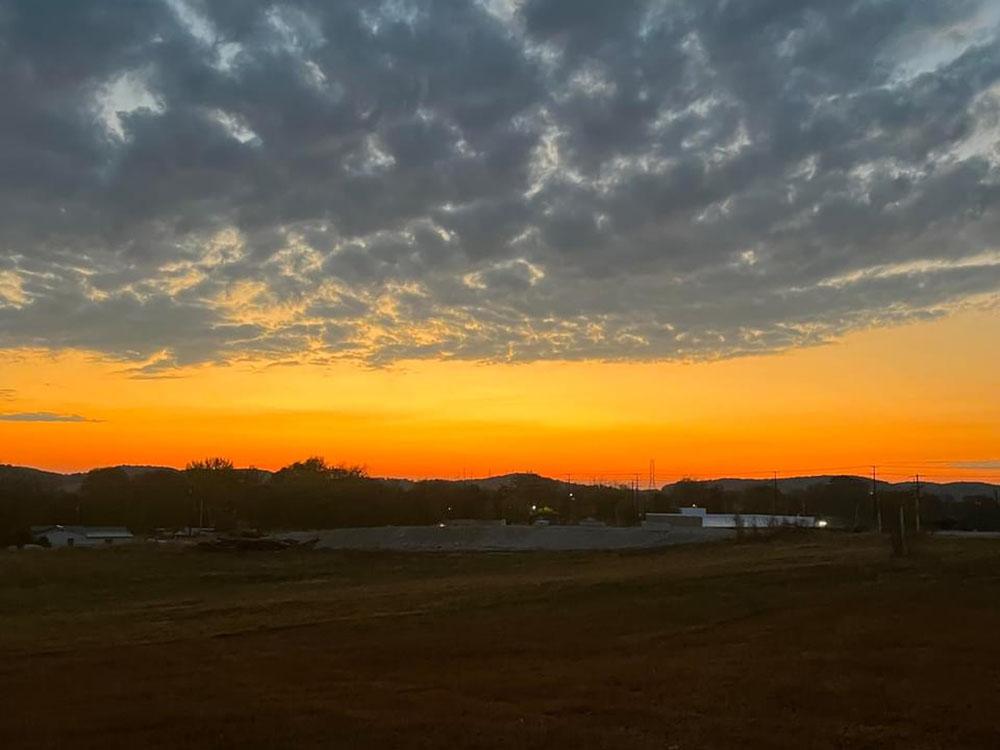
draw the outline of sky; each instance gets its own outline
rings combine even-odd
[[[431,0],[246,2],[242,0],[5,0],[0,9],[0,461],[69,471],[117,463],[182,464],[212,454],[271,469],[315,453],[393,476],[461,476],[527,470],[585,480],[646,476],[652,459],[659,478],[882,471],[889,477],[1000,478],[1000,4],[992,0],[617,0]]]

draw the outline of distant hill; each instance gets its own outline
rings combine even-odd
[[[936,494],[943,497],[948,496],[958,500],[963,497],[981,495],[992,496],[1000,489],[1000,485],[996,484],[973,482],[959,482],[941,483],[925,482],[921,481],[921,490],[931,494]],[[914,482],[902,482],[891,485],[895,490],[914,490]]]
[[[80,487],[86,473],[58,473],[28,467],[0,464],[0,479],[11,478],[69,492],[76,492]],[[537,483],[564,487],[570,491],[575,487],[585,487],[585,484],[569,482],[532,473],[511,473],[481,478],[454,480],[442,479],[437,481],[448,483],[477,486],[486,490],[496,490],[502,487]],[[980,482],[951,482],[947,483],[921,482],[921,488],[926,493],[957,501],[970,496],[991,496],[1000,491],[1000,485]],[[777,483],[780,490],[789,493],[837,480],[844,480],[870,483],[869,477],[849,475],[818,475],[778,478]],[[727,491],[739,491],[753,486],[770,485],[773,480],[730,477],[696,481],[700,484],[719,487]],[[115,467],[100,467],[121,469],[132,478],[155,471],[177,472],[173,467],[123,465]],[[880,490],[910,491],[915,488],[912,481],[895,483],[877,481]],[[380,481],[408,488],[415,484],[415,480],[386,477]],[[265,481],[273,472],[261,469],[241,468],[240,473],[253,473]],[[661,490],[668,491],[678,483],[662,485]]]
[[[955,482],[947,483],[921,482],[922,492],[956,500],[975,495],[991,496],[1000,489],[1000,485],[978,482]],[[528,482],[540,482],[556,484],[569,488],[583,485],[530,473],[514,473],[477,479],[453,480],[460,483],[474,485],[491,490]],[[784,477],[776,480],[780,491],[789,493],[838,480],[855,481],[869,485],[870,477],[851,475],[811,475],[796,477]],[[726,477],[717,479],[697,480],[702,484],[720,487],[727,491],[738,491],[755,486],[763,485],[771,486],[773,480]],[[891,483],[877,480],[879,490],[908,491],[914,488],[914,482]],[[661,490],[667,491],[679,483],[662,485]]]
[[[65,474],[41,470],[28,467],[0,464],[0,478],[25,482],[50,489],[54,489],[66,491],[74,491],[78,489],[84,475],[79,473]]]
[[[921,482],[921,490],[926,493],[956,500],[969,496],[981,495],[992,496],[999,489],[1000,485],[978,482],[953,482],[947,483]],[[778,489],[784,492],[793,492],[837,480],[852,480],[870,484],[870,477],[850,475],[817,475],[819,476],[787,477],[777,479]],[[764,478],[760,479],[734,478],[722,478],[697,481],[701,484],[720,487],[727,491],[739,491],[750,487],[764,485],[771,486],[773,480]],[[913,481],[894,483],[877,480],[876,485],[880,490],[901,491],[911,491],[916,488]],[[665,484],[662,489],[667,490],[679,483]]]
[[[455,480],[450,480],[461,484],[477,486],[483,489],[496,490],[505,486],[513,486],[527,482],[542,482],[558,484],[570,487],[578,485],[532,473],[525,473],[513,473],[482,478]]]
[[[79,489],[87,472],[65,473],[52,472],[28,467],[0,464],[0,477],[11,478],[38,483],[44,486],[69,492],[74,492]],[[121,465],[110,467],[96,467],[119,469],[131,478],[156,471],[175,472],[179,470],[168,467],[154,466]]]
[[[142,465],[122,465],[111,467],[123,470],[130,478],[150,473],[156,471],[178,472],[179,470],[169,467]]]

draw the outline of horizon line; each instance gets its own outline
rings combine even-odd
[[[809,469],[794,472],[758,471],[712,475],[708,476],[686,473],[656,473],[668,481],[660,481],[654,476],[653,486],[649,487],[649,475],[647,471],[584,471],[545,473],[528,469],[522,469],[483,474],[423,475],[368,474],[367,478],[388,481],[437,481],[460,482],[483,481],[518,475],[535,476],[566,484],[585,486],[611,486],[626,485],[638,478],[640,491],[655,489],[685,481],[702,482],[743,481],[758,481],[762,482],[825,477],[843,477],[871,479],[870,472],[853,472],[848,470],[870,469],[871,465],[858,464],[850,466]],[[900,484],[913,483],[918,475],[922,483],[939,484],[972,483],[1000,486],[1000,471],[959,478],[940,472],[941,463],[929,462],[938,464],[938,472],[919,469],[903,473],[896,471],[878,472],[876,463],[876,481],[887,484]],[[60,469],[21,464],[0,463],[0,467],[25,469],[64,476],[81,475],[103,469],[126,468],[142,468],[157,470],[186,471],[186,466],[164,464],[126,463],[99,465],[84,469]],[[273,474],[291,465],[290,463],[274,469],[250,464],[240,466],[234,465],[232,469],[242,471],[261,471]],[[342,462],[331,466],[337,467],[358,466],[366,470],[365,465]],[[910,464],[903,468],[916,468]]]

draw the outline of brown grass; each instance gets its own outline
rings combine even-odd
[[[224,747],[921,748],[1000,748],[1000,543],[963,540],[925,540],[910,559],[892,561],[887,544],[863,537],[798,535],[757,544],[726,543],[637,553],[507,554],[275,553],[213,556],[186,549],[70,550],[0,554],[0,747]]]

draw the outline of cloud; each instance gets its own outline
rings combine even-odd
[[[17,422],[33,422],[66,423],[97,422],[101,420],[90,419],[76,414],[63,414],[48,412],[18,412],[16,413],[10,413],[0,414],[0,421]]]
[[[107,4],[88,0],[47,8],[29,0],[14,0],[0,10],[0,98],[14,105],[0,123],[0,345],[82,349],[120,358],[139,377],[160,377],[183,365],[248,358],[279,361],[349,357],[380,364],[417,356],[496,360],[726,358],[822,342],[855,328],[936,316],[1000,293],[1000,11],[987,0],[885,0],[880,3],[653,1],[541,0],[235,3],[216,0]]]
[[[995,459],[991,460],[966,461],[952,462],[949,465],[954,468],[977,470],[1000,470],[1000,459]]]

